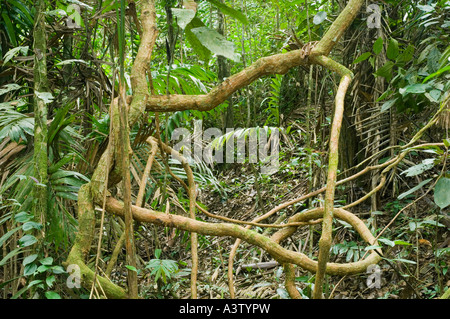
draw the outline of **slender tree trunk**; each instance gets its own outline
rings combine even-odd
[[[124,231],[125,235],[126,261],[127,265],[136,268],[136,255],[134,239],[134,235],[133,218],[131,210],[131,188],[130,165],[130,147],[129,132],[127,110],[126,111],[127,105],[124,96],[125,91],[123,87],[121,87],[121,96],[119,99],[120,125],[120,144],[122,160],[122,179],[125,216],[125,229]],[[138,299],[138,293],[137,274],[135,270],[129,269],[127,278],[128,280],[129,298],[134,299]]]
[[[125,38],[125,1],[121,0],[120,5],[121,5],[119,30],[120,74],[118,103],[119,121],[119,150],[121,162],[121,167],[123,191],[125,228],[126,263],[129,266],[127,279],[128,281],[128,295],[130,299],[138,299],[138,288],[136,266],[136,254],[134,238],[133,219],[131,208],[131,188],[130,165],[130,159],[131,151],[129,134],[130,130],[128,115],[128,106],[126,101],[125,74],[124,68],[125,64],[125,47],[126,43]]]
[[[45,18],[44,14],[45,8],[45,4],[44,0],[38,0],[36,3],[36,9],[35,22],[33,34],[34,41],[33,45],[35,57],[34,58],[34,113],[35,117],[34,136],[34,154],[33,158],[34,166],[34,177],[37,181],[33,188],[33,199],[34,197],[33,211],[36,222],[41,223],[44,227],[41,233],[42,237],[45,233],[45,227],[47,207],[48,162],[47,161],[48,156],[47,147],[47,106],[44,100],[39,97],[40,93],[49,92],[48,85],[46,59],[46,55],[47,47],[45,29]]]

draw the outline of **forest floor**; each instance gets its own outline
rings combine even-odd
[[[434,221],[438,217],[430,204],[431,196],[410,209],[406,209],[385,233],[383,237],[392,241],[396,240],[398,244],[392,247],[388,244],[383,247],[386,260],[379,262],[379,281],[376,287],[371,288],[367,285],[375,282],[369,278],[371,273],[342,277],[328,276],[324,293],[334,299],[402,299],[417,298],[424,299],[435,298],[441,295],[446,286],[450,286],[450,275],[448,271],[450,261],[447,257],[450,249],[450,218],[440,215],[438,227]],[[274,261],[271,257],[257,248],[242,242],[234,260],[234,269],[236,298],[289,298],[284,286],[284,274],[280,265],[267,269],[252,269],[241,266],[258,263]],[[216,190],[204,190],[199,198],[211,213],[235,219],[250,221],[262,213],[260,209],[255,209],[258,192],[251,172],[246,172],[240,167],[227,170],[220,179],[228,185],[234,185],[227,190],[228,198],[219,197]],[[199,291],[199,298],[229,298],[227,274],[229,252],[235,240],[231,238],[208,239],[200,240],[199,257],[200,262]],[[286,183],[286,176],[273,176],[269,184],[258,183],[265,212],[285,201],[298,197],[306,193],[305,183],[303,178],[291,178]],[[331,258],[331,262],[345,263],[355,261],[363,255],[365,245],[349,226],[335,221],[334,239]],[[285,247],[302,252],[317,260],[320,225],[302,228],[284,244]],[[382,209],[374,220],[368,212],[370,207],[362,207],[365,211],[353,211],[367,224],[381,230],[406,203],[385,201],[381,205]],[[296,266],[296,285],[305,299],[310,297],[315,275]],[[430,221],[419,225],[413,230],[415,220]],[[280,215],[275,215],[266,222],[274,223]],[[293,214],[292,207],[284,211],[288,216]],[[311,231],[313,235],[313,243],[308,239]],[[293,208],[300,212],[305,206]],[[201,216],[210,222],[214,219]],[[185,293],[185,297],[189,296],[188,288]],[[264,228],[257,231],[264,232]]]
[[[375,269],[376,273],[369,272],[345,277],[327,276],[324,290],[327,297],[333,299],[430,299],[439,297],[450,284],[450,275],[448,271],[450,264],[450,218],[447,212],[439,211],[434,204],[432,194],[428,194],[421,200],[401,211],[413,198],[397,199],[388,188],[384,193],[380,194],[379,211],[371,213],[369,200],[350,210],[364,221],[373,234],[379,234],[401,210],[399,215],[380,238],[383,248],[384,258]],[[278,172],[270,176],[259,175],[256,181],[254,170],[249,165],[235,164],[213,168],[215,183],[199,185],[198,201],[212,214],[243,221],[250,221],[280,204],[308,193],[306,173],[298,169],[302,164],[302,154],[287,154]],[[150,258],[151,246],[161,247],[164,259],[177,260],[181,270],[176,279],[155,284],[152,276],[143,276],[140,280],[141,291],[147,298],[191,298],[189,270],[191,264],[189,236],[186,232],[157,228],[151,225],[137,243],[138,251]],[[283,267],[279,265],[266,253],[257,247],[241,242],[234,259],[234,283],[236,298],[255,299],[283,299],[290,298],[285,288]],[[229,255],[235,238],[198,235],[199,245],[198,297],[202,299],[213,299],[230,298],[227,275]],[[355,262],[363,258],[367,246],[349,224],[335,220],[330,262],[341,263]],[[292,236],[282,243],[283,247],[304,253],[317,261],[321,224],[301,228]],[[303,298],[310,298],[314,283],[314,274],[296,266],[296,285]],[[340,187],[336,193],[336,205],[352,202],[368,192],[361,187],[346,188]],[[307,203],[302,202],[278,212],[263,222],[268,223],[286,222],[281,216],[290,216],[307,208]],[[274,229],[253,227],[258,232],[270,236]],[[198,212],[198,218],[210,222],[222,222]],[[272,262],[271,268],[259,269],[250,265]],[[319,181],[326,179],[321,168],[314,173]],[[320,195],[311,201],[310,206],[319,206],[322,199]],[[369,181],[358,181],[358,185],[370,185]],[[376,287],[369,287],[372,282]]]

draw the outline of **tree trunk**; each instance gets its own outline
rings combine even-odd
[[[33,46],[35,55],[34,60],[34,113],[35,117],[34,136],[34,154],[33,158],[34,166],[34,177],[37,181],[33,188],[33,196],[34,200],[33,211],[36,222],[41,223],[43,227],[41,234],[45,233],[45,227],[47,207],[48,162],[47,161],[48,156],[47,147],[47,106],[44,100],[38,96],[40,93],[49,92],[48,85],[46,59],[47,44],[46,41],[44,13],[45,9],[45,4],[44,0],[38,0],[36,3],[36,9],[35,22],[33,34],[34,42]]]

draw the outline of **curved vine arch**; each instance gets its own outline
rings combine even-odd
[[[149,87],[146,76],[150,64],[152,51],[157,35],[154,0],[142,0],[141,4],[141,43],[131,71],[131,80],[133,95],[127,98],[128,125],[130,126],[147,111],[174,111],[194,109],[203,111],[212,109],[224,101],[229,95],[263,76],[275,74],[284,74],[291,68],[301,65],[318,64],[342,76],[335,102],[336,106],[333,121],[330,140],[329,167],[326,187],[307,195],[311,196],[325,191],[325,207],[311,210],[291,217],[289,225],[277,232],[270,238],[249,229],[250,225],[244,227],[230,223],[210,223],[196,220],[192,214],[188,217],[155,211],[135,205],[131,205],[132,217],[138,221],[173,227],[196,233],[215,236],[231,236],[262,248],[280,262],[286,265],[295,264],[316,274],[314,297],[320,298],[323,277],[325,273],[339,275],[355,274],[365,272],[367,267],[379,261],[381,252],[372,251],[368,257],[357,262],[345,264],[328,263],[331,240],[332,221],[334,217],[344,220],[353,226],[365,241],[373,245],[376,240],[361,220],[350,212],[333,206],[337,172],[338,144],[345,94],[354,75],[347,69],[327,56],[356,16],[362,6],[363,0],[350,0],[344,9],[321,40],[311,47],[262,58],[240,72],[231,76],[207,94],[195,96],[171,95],[154,95],[149,93]],[[85,263],[85,259],[90,249],[94,236],[96,216],[95,207],[104,207],[106,212],[124,216],[124,204],[111,196],[106,190],[120,181],[121,165],[110,165],[120,162],[121,158],[130,154],[123,154],[118,146],[120,121],[119,102],[117,97],[111,103],[111,126],[110,143],[101,158],[89,183],[82,186],[79,192],[78,204],[79,231],[65,265],[76,264],[80,267],[83,286],[90,287],[95,282],[108,298],[128,298],[127,291],[113,283],[108,279],[94,273]],[[318,262],[311,260],[306,255],[283,248],[279,243],[295,231],[299,226],[291,223],[305,223],[318,218],[323,218],[322,235],[319,244],[320,250]],[[179,180],[189,190],[191,206],[195,210],[195,185],[190,182],[188,186]],[[161,153],[169,153],[173,150],[159,140],[158,146]],[[195,273],[191,285],[192,297],[196,297]],[[188,177],[190,169],[186,162],[180,157]],[[151,147],[157,147],[154,139]],[[288,206],[290,202],[279,206]]]

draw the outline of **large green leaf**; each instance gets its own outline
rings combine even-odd
[[[185,29],[186,27],[192,20],[195,17],[196,13],[194,10],[187,9],[183,9],[173,8],[171,9],[173,14],[177,19],[177,23],[181,29]]]
[[[383,40],[380,36],[375,42],[373,46],[373,52],[377,55],[382,51],[383,47]]]
[[[437,47],[433,47],[429,53],[427,57],[427,65],[429,73],[433,73],[438,71],[440,66],[440,62],[439,61],[441,57],[441,53]]]
[[[2,95],[14,90],[17,90],[23,87],[19,85],[14,83],[10,83],[12,84],[7,84],[0,88],[0,95]]]
[[[398,41],[393,38],[391,38],[388,45],[387,51],[386,53],[388,58],[393,60],[396,59],[399,53]]]
[[[433,158],[429,158],[422,161],[422,163],[413,166],[407,169],[400,174],[406,174],[407,177],[415,176],[421,174],[427,170],[431,169],[434,165],[434,160]]]
[[[390,81],[392,77],[392,68],[394,67],[394,63],[391,61],[387,61],[384,65],[375,72],[375,75],[384,77],[388,81]]]
[[[366,52],[362,54],[357,58],[353,61],[353,64],[359,63],[365,60],[371,56],[372,55],[371,52]]]
[[[416,186],[407,191],[403,193],[398,196],[398,199],[402,199],[418,190],[431,181],[432,180],[431,178],[423,181]]]
[[[407,62],[411,61],[414,56],[414,46],[410,44],[397,58],[397,62]]]
[[[37,269],[37,265],[33,263],[31,263],[24,266],[24,276],[28,276],[33,274]]]
[[[19,239],[19,245],[22,247],[27,247],[32,245],[37,242],[37,238],[31,235],[27,234],[28,235],[25,235]]]
[[[16,32],[12,22],[6,11],[3,11],[2,13],[2,17],[6,27],[6,32],[13,46],[17,46]]]
[[[47,299],[62,299],[60,295],[57,293],[53,291],[49,291],[45,292],[45,295]]]
[[[3,64],[6,64],[10,60],[16,55],[19,53],[21,53],[25,56],[27,55],[29,47],[27,46],[20,46],[9,50],[9,51],[5,53]]]
[[[436,204],[437,205],[442,209],[450,205],[450,178],[443,177],[438,180],[435,186],[434,195],[434,200]]]
[[[231,42],[226,40],[221,34],[214,30],[210,29],[206,27],[198,27],[200,28],[195,28],[191,30],[203,45],[216,55],[220,55],[230,59],[238,63],[240,59],[240,55],[235,52],[234,44]]]
[[[38,256],[38,254],[34,254],[27,256],[23,261],[23,265],[25,266],[31,263],[36,260],[36,259]]]
[[[416,84],[409,85],[405,87],[400,89],[399,92],[401,94],[404,96],[408,94],[409,93],[417,94],[420,93],[425,93],[428,87],[430,86],[427,84],[420,84],[416,83]]]
[[[206,62],[211,58],[211,51],[202,44],[202,43],[196,36],[192,31],[192,29],[198,28],[200,27],[204,27],[205,25],[199,18],[195,17],[186,27],[185,32],[186,38],[189,43],[192,47],[195,52],[197,53],[200,59]]]
[[[395,103],[397,100],[397,98],[393,99],[386,101],[381,107],[381,111],[379,112],[384,112],[391,108]]]

